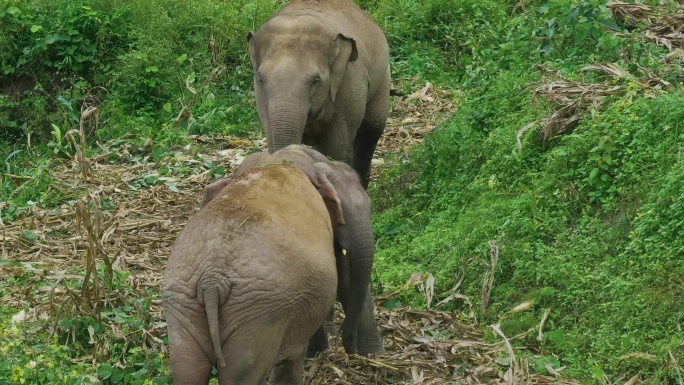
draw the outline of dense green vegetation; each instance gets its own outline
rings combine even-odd
[[[684,76],[679,62],[659,60],[669,51],[644,37],[645,26],[614,19],[602,0],[499,1],[495,0],[357,0],[386,32],[392,50],[394,88],[408,93],[428,81],[453,93],[457,111],[424,140],[423,145],[404,155],[371,186],[378,242],[376,272],[385,289],[401,286],[413,272],[433,273],[438,300],[446,297],[456,281],[478,310],[491,247],[500,250],[489,306],[479,320],[486,326],[523,301],[534,300],[531,309],[505,317],[500,328],[509,337],[534,328],[535,332],[514,343],[548,355],[545,362],[586,383],[622,383],[637,373],[649,384],[677,383],[677,360],[683,359],[681,320],[684,315],[684,183]],[[189,134],[259,135],[259,128],[251,90],[251,65],[246,53],[245,32],[256,29],[279,5],[277,1],[77,0],[2,0],[0,7],[0,150],[5,176],[0,181],[0,216],[5,223],[21,218],[29,207],[53,208],[73,200],[80,192],[60,190],[51,185],[50,166],[74,152],[64,133],[79,126],[81,106],[98,105],[100,125],[89,141],[88,155],[100,153],[99,143],[118,138],[132,143],[156,161],[164,157],[170,146],[187,143]],[[146,335],[141,325],[151,322],[149,299],[154,293],[133,293],[126,276],[115,276],[118,291],[142,298],[136,303],[113,303],[101,316],[125,327],[130,346],[90,317],[78,317],[73,325],[62,319],[56,330],[77,332],[51,336],[20,331],[10,320],[16,308],[0,308],[0,383],[86,383],[91,375],[107,383],[166,383],[167,373],[160,353],[133,347]],[[559,107],[531,95],[537,83],[544,80],[539,65],[562,74],[566,79],[622,87],[589,110],[582,111],[578,126],[545,140],[536,129],[518,132],[530,122],[542,121]],[[87,360],[89,331],[112,336],[111,362],[100,362],[95,371]],[[582,67],[611,62],[635,76],[607,77]],[[31,278],[22,275],[0,278],[2,297]],[[426,306],[421,294],[411,288],[398,297],[405,305]],[[662,78],[662,91],[643,86],[641,76]],[[551,308],[542,341],[536,341],[536,330],[547,308]],[[454,299],[445,308],[467,308],[467,304]],[[186,106],[192,114],[179,114]]]
[[[656,60],[668,51],[646,42],[638,31],[617,39],[609,30],[619,28],[598,1],[539,3],[510,17],[511,8],[495,2],[460,2],[448,22],[433,24],[419,34],[430,36],[435,47],[445,50],[438,67],[450,70],[432,78],[464,90],[457,112],[410,154],[410,161],[390,171],[373,190],[377,211],[375,223],[379,237],[377,267],[384,284],[400,285],[415,271],[435,274],[437,292],[445,293],[462,278],[460,289],[478,304],[490,250],[489,241],[494,241],[500,252],[491,301],[483,320],[490,322],[523,301],[534,299],[533,310],[511,316],[502,323],[502,330],[510,336],[538,327],[546,307],[551,309],[545,341],[537,342],[534,333],[524,343],[549,349],[557,354],[557,366],[569,366],[563,373],[597,381],[640,373],[653,384],[675,379],[668,352],[681,359],[684,267],[680,260],[684,250],[684,164],[681,151],[684,141],[684,98],[681,66],[666,69]],[[634,91],[636,78],[613,80],[628,90],[608,98],[593,116],[587,113],[572,132],[543,141],[534,129],[522,135],[522,148],[516,148],[516,134],[528,123],[550,115],[546,105],[533,102],[529,84],[539,81],[541,74],[533,68],[540,63],[573,79],[599,80],[592,74],[578,71],[582,66],[603,62],[616,63],[635,74],[639,64],[662,76],[675,86],[651,98]],[[435,17],[428,11],[414,19],[399,19],[393,30],[409,30],[424,17],[434,23]],[[432,1],[436,9],[449,9],[450,1]],[[409,292],[405,301],[422,301],[415,292]],[[401,51],[395,60],[411,63],[412,57],[401,57]],[[414,50],[409,39],[407,52]]]

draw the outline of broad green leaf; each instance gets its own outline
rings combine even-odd
[[[598,168],[594,168],[591,172],[589,176],[589,179],[590,181],[595,179],[598,175],[600,171],[600,169]]]
[[[25,229],[22,233],[23,238],[32,242],[35,242],[38,238],[38,236],[33,232],[31,230]]]
[[[609,153],[605,153],[602,157],[603,161],[607,164],[612,164],[612,158],[610,154]]]
[[[114,369],[111,364],[106,363],[100,365],[97,370],[98,376],[101,379],[108,379],[112,374]]]
[[[593,378],[603,380],[604,375],[605,377],[605,372],[599,367],[593,367],[591,370],[591,374]]]
[[[122,381],[124,377],[124,373],[121,369],[117,368],[112,369],[111,379],[111,383],[116,384],[122,383]]]
[[[562,347],[564,344],[564,334],[562,330],[554,330],[546,333],[546,338],[552,342],[552,343],[558,347]]]
[[[534,368],[535,372],[542,374],[547,374],[549,371],[545,368],[547,363],[551,368],[555,369],[560,367],[560,363],[555,357],[551,356],[544,356],[546,357],[541,357],[534,360]]]
[[[397,308],[402,306],[401,301],[396,297],[391,297],[379,305],[384,308],[391,309]]]
[[[610,19],[599,20],[598,22],[605,27],[614,31],[622,32],[622,29],[612,18]]]

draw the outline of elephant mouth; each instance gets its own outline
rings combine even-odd
[[[313,121],[317,120],[322,116],[324,116],[325,112],[325,106],[320,107],[322,108],[316,109],[312,106],[310,106],[308,110],[307,117],[307,121]]]

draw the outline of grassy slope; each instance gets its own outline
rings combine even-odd
[[[546,116],[547,110],[533,105],[528,84],[540,78],[533,65],[545,61],[536,44],[528,44],[538,18],[550,17],[532,11],[504,20],[499,31],[510,31],[504,43],[477,45],[480,52],[489,50],[487,57],[472,57],[478,75],[474,83],[463,70],[452,73],[461,81],[465,97],[456,114],[426,139],[423,146],[412,151],[409,163],[393,169],[372,189],[376,204],[375,230],[379,238],[376,269],[383,284],[401,285],[412,272],[433,273],[442,298],[458,277],[465,279],[459,290],[478,303],[492,239],[501,250],[490,305],[484,321],[489,323],[524,300],[534,299],[533,309],[505,319],[501,329],[510,336],[538,327],[546,307],[551,309],[544,342],[535,341],[536,332],[522,342],[526,345],[542,347],[556,353],[567,374],[601,382],[604,373],[614,380],[640,373],[651,383],[662,383],[675,374],[665,369],[669,350],[680,360],[684,355],[679,344],[684,338],[679,322],[684,313],[681,257],[684,251],[684,163],[680,152],[684,141],[684,94],[677,88],[652,99],[637,95],[610,99],[596,116],[585,116],[573,132],[544,143],[533,130],[524,135],[522,151],[516,150],[516,133],[527,123]],[[597,39],[593,48],[556,39],[558,55],[547,55],[545,64],[571,77],[581,76],[577,67],[600,60],[611,60],[611,48],[644,42],[638,40],[610,41],[605,37]],[[597,164],[594,155],[609,154],[610,163],[605,183],[589,177]],[[451,23],[465,25],[478,18],[478,13],[462,15]],[[407,292],[404,301],[423,303],[416,292]],[[642,356],[619,358],[628,353],[646,353],[654,355],[650,360]],[[604,57],[597,57],[601,43],[615,45],[602,48]],[[639,51],[627,59],[641,60]]]

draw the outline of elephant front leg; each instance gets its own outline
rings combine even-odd
[[[385,351],[375,318],[373,301],[371,294],[370,286],[369,286],[366,297],[363,310],[362,310],[357,331],[357,346],[358,354],[364,356],[383,354],[386,352]]]
[[[370,127],[364,124],[363,123],[357,134],[354,144],[354,154],[352,167],[356,170],[360,177],[362,182],[363,188],[367,189],[370,179],[371,165],[374,152],[384,129],[384,125],[379,129],[376,127]]]
[[[364,189],[367,189],[370,179],[370,174],[372,158],[378,142],[384,131],[389,113],[389,97],[390,81],[389,68],[387,74],[379,91],[371,101],[367,104],[362,122],[354,140],[354,146],[353,150],[354,154],[352,167],[358,172],[361,178]]]

